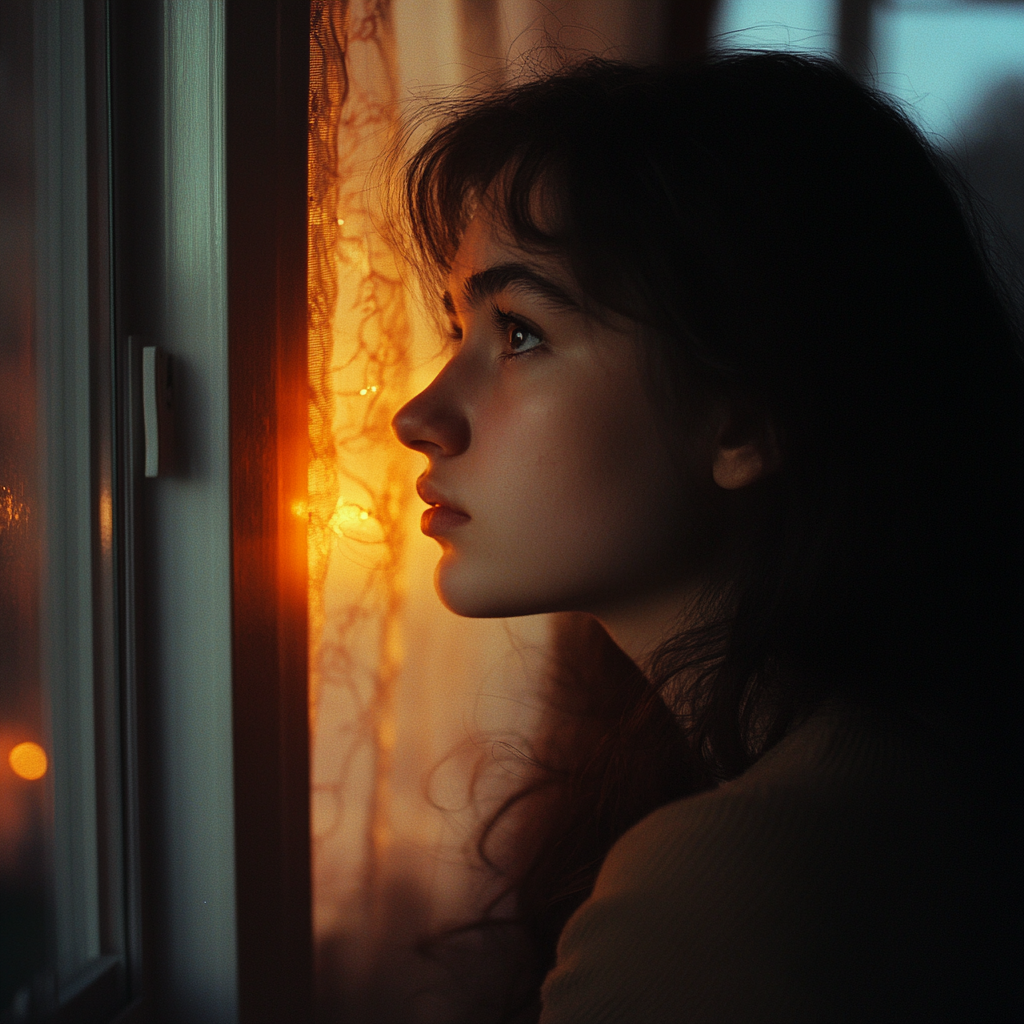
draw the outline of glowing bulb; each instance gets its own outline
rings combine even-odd
[[[361,396],[365,396],[368,392],[368,388],[362,388],[359,393]]]
[[[343,226],[345,222],[343,218],[338,218],[337,223],[339,226]]]
[[[10,766],[15,773],[22,778],[30,781],[40,779],[47,771],[47,757],[42,747],[33,742],[27,741],[16,745],[10,752],[9,757]]]
[[[362,543],[377,544],[384,542],[384,526],[374,514],[372,509],[367,509],[354,502],[349,501],[343,497],[339,497],[339,501],[328,523],[329,527],[339,536]]]

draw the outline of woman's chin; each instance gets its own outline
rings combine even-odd
[[[453,579],[439,567],[435,576],[435,589],[442,603],[448,610],[461,617],[480,618],[506,617],[515,613],[506,610],[507,603],[497,598],[497,595],[487,593],[485,588],[471,586],[466,580]]]
[[[500,618],[536,614],[550,610],[534,595],[528,596],[521,594],[513,581],[496,579],[488,574],[475,572],[464,565],[452,564],[445,555],[439,563],[435,572],[435,589],[441,601],[448,610],[461,617],[480,618]]]

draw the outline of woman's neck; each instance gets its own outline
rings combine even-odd
[[[625,602],[620,605],[597,610],[593,613],[613,640],[642,671],[646,671],[652,656],[661,644],[675,635],[701,621],[700,603],[703,587],[689,583]]]

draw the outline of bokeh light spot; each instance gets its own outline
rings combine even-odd
[[[17,775],[26,780],[36,780],[42,777],[46,772],[48,764],[47,757],[42,747],[34,742],[28,741],[18,744],[10,751],[9,762],[12,769]]]

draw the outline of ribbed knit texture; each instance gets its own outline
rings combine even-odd
[[[971,924],[972,888],[959,883],[975,869],[969,847],[959,841],[969,829],[964,800],[952,800],[926,744],[880,720],[834,705],[805,722],[736,781],[655,811],[624,835],[609,852],[591,896],[569,920],[559,942],[557,964],[544,983],[541,1024],[650,1024],[664,1022],[969,1020],[971,978],[984,949]]]

